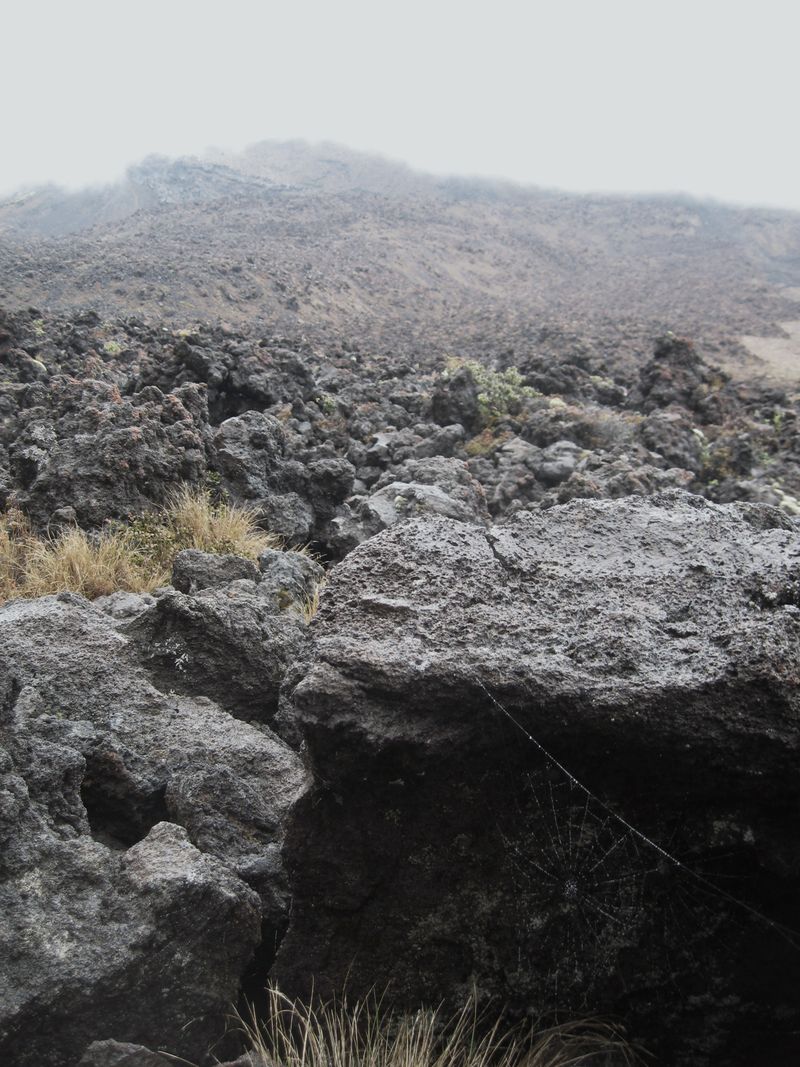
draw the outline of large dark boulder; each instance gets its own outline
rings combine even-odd
[[[800,789],[800,529],[776,509],[749,505],[717,506],[678,491],[647,498],[574,502],[539,513],[523,512],[493,531],[443,518],[421,518],[394,526],[357,548],[334,571],[316,623],[317,659],[293,678],[293,706],[316,773],[317,789],[296,807],[285,848],[294,897],[290,929],[279,952],[274,974],[290,992],[383,989],[405,1007],[461,997],[472,988],[519,1013],[616,1014],[670,1065],[790,1063],[800,1050],[800,957],[797,937],[782,928],[800,929],[800,851],[797,846]]]
[[[215,462],[221,475],[223,487],[236,499],[247,501],[260,509],[265,525],[273,532],[295,543],[307,541],[322,534],[335,509],[350,494],[354,479],[354,467],[345,458],[309,453],[304,463],[290,457],[290,438],[280,420],[269,414],[248,411],[222,423],[214,435]]]

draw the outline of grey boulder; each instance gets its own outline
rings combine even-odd
[[[541,512],[523,512],[492,530],[443,518],[419,518],[395,525],[357,548],[334,570],[316,624],[317,658],[295,670],[287,687],[319,784],[294,810],[285,848],[294,898],[291,925],[274,970],[287,991],[338,991],[345,980],[352,996],[378,985],[407,1007],[444,998],[456,1003],[474,986],[522,1014],[556,1009],[571,1014],[616,1014],[667,1063],[690,1065],[760,1063],[790,1046],[799,1024],[795,940],[781,928],[800,929],[800,855],[796,845],[800,799],[800,530],[776,508],[715,504],[675,491],[646,498],[573,502]]]
[[[8,984],[0,997],[0,1049],[10,1063],[72,1064],[91,1041],[111,1039],[165,1047],[180,1055],[200,1059],[224,1027],[224,1018],[262,934],[268,956],[286,923],[288,900],[280,849],[288,810],[306,788],[306,773],[298,757],[266,728],[242,723],[204,697],[180,696],[155,686],[120,624],[76,595],[11,602],[0,609],[0,692],[2,699],[3,786],[0,795],[0,939]]]

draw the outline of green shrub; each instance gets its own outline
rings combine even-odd
[[[477,398],[482,422],[487,426],[508,414],[517,414],[524,399],[536,398],[541,395],[538,391],[524,384],[524,380],[519,370],[515,366],[502,371],[495,371],[474,360],[452,359],[448,361],[446,374],[460,368],[467,370],[475,383],[478,393]]]

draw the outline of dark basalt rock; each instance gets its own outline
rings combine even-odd
[[[577,501],[539,513],[522,512],[494,531],[441,518],[415,519],[393,527],[357,548],[334,571],[315,625],[318,655],[292,678],[293,711],[308,746],[318,786],[295,810],[285,848],[294,901],[290,928],[273,972],[289,992],[361,992],[388,984],[393,1001],[411,1008],[477,990],[520,1013],[615,1014],[666,1063],[686,1065],[774,1063],[797,1045],[800,955],[777,923],[800,930],[800,856],[796,847],[800,775],[800,531],[781,511],[752,505],[716,506],[685,493],[612,501]]]
[[[228,584],[233,581],[241,579],[258,580],[259,570],[254,562],[237,555],[210,553],[194,550],[183,550],[177,554],[173,562],[172,577],[172,586],[181,593],[193,594],[202,590]]]
[[[708,422],[720,421],[729,398],[724,397],[721,391],[730,378],[718,368],[709,366],[689,339],[676,337],[670,334],[657,340],[653,357],[641,368],[639,385],[630,396],[630,403],[648,413],[675,404],[694,411]]]
[[[38,524],[46,525],[53,514],[71,507],[80,524],[99,525],[108,518],[128,516],[155,502],[163,502],[168,490],[179,482],[200,483],[206,471],[207,412],[203,395],[197,386],[187,385],[166,395],[153,386],[131,397],[122,397],[115,385],[57,377],[51,380],[45,395],[31,406],[22,400],[19,422],[9,451],[11,472],[16,483],[14,502],[25,509]]]
[[[469,368],[443,375],[441,360],[428,358],[413,366],[389,356],[355,356],[351,347],[324,349],[304,341],[260,337],[251,330],[208,325],[176,332],[132,318],[103,322],[95,316],[41,317],[34,311],[0,316],[5,339],[0,342],[0,503],[22,503],[40,528],[53,531],[70,522],[94,526],[160,504],[180,481],[202,484],[207,474],[236,501],[248,501],[261,511],[261,523],[293,544],[313,543],[325,557],[338,559],[385,524],[359,513],[368,494],[395,482],[430,484],[450,495],[448,470],[416,476],[410,465],[449,458],[464,463],[482,486],[490,513],[496,519],[521,506],[656,492],[682,485],[717,501],[750,500],[777,504],[796,514],[800,489],[797,399],[761,383],[734,384],[689,342],[669,335],[657,342],[655,354],[640,370],[608,366],[577,338],[539,332],[540,348],[501,352],[491,360],[498,367],[518,366],[526,383],[552,395],[524,398],[487,426]]]
[[[270,530],[296,543],[307,541],[322,534],[337,505],[345,499],[352,489],[355,472],[351,463],[342,457],[311,454],[304,463],[293,458],[286,429],[278,419],[271,415],[249,411],[240,416],[226,420],[218,429],[214,438],[215,462],[222,477],[222,485],[235,499],[248,501],[260,509]]]
[[[132,1042],[164,1045],[200,1060],[220,1033],[223,1016],[237,990],[240,974],[260,937],[259,897],[219,862],[195,849],[184,829],[164,822],[154,826],[143,840],[124,853],[109,850],[81,831],[79,807],[66,808],[53,748],[11,749],[9,771],[23,801],[4,849],[0,935],[4,963],[1,993],[0,1052],[3,1062],[24,1067],[58,1067],[75,1062],[91,1039],[110,1032]]]
[[[268,729],[240,722],[207,699],[158,690],[138,661],[137,648],[114,619],[73,594],[7,603],[0,611],[0,954],[4,961],[0,992],[0,1061],[27,1067],[72,1065],[91,1041],[111,1039],[162,1048],[199,1062],[224,1031],[224,1020],[259,941],[264,938],[261,961],[266,966],[287,919],[288,895],[280,850],[287,811],[307,786],[301,760]]]
[[[58,318],[32,310],[0,317],[0,504],[22,504],[41,533],[126,518],[161,502],[184,480],[257,507],[264,527],[337,560],[318,618],[306,625],[323,568],[306,554],[266,552],[255,562],[188,551],[176,560],[173,586],[150,596],[118,591],[92,605],[70,595],[0,608],[0,685],[5,696],[0,820],[13,870],[0,885],[0,930],[24,1000],[11,1029],[39,1028],[36,1062],[72,1064],[92,1040],[94,1057],[158,1055],[177,1031],[179,1012],[202,1023],[169,1049],[196,1059],[240,982],[253,994],[263,982],[289,919],[288,863],[293,875],[292,927],[275,969],[290,991],[361,991],[386,984],[399,1007],[461,998],[472,986],[516,1013],[617,1014],[670,1065],[795,1063],[799,974],[792,934],[781,940],[771,922],[799,926],[797,845],[798,519],[800,432],[796,397],[756,384],[734,385],[687,342],[667,336],[643,369],[615,361],[612,345],[538,330],[526,345],[478,354],[551,396],[520,395],[488,420],[468,370],[446,375],[439,356],[383,354],[218,325],[182,330],[88,313]],[[184,962],[166,965],[150,1019],[147,952],[174,919]],[[175,878],[167,900],[126,882],[130,853]],[[120,949],[93,928],[99,915],[149,931]],[[722,509],[668,489],[686,486],[717,501],[774,502],[783,511],[742,504]],[[186,965],[198,973],[173,1012],[165,1006]],[[196,914],[210,942],[183,936],[184,909]],[[55,920],[81,945],[73,971]],[[264,941],[251,964],[253,905]],[[299,751],[317,770],[313,796]],[[45,946],[13,924],[39,926]],[[227,922],[238,929],[220,961]],[[97,954],[98,1001],[88,963]]]
[[[269,723],[277,708],[279,691],[288,666],[302,655],[308,640],[302,617],[304,601],[294,599],[291,588],[251,579],[240,579],[221,585],[213,585],[190,595],[168,587],[160,593],[151,609],[135,617],[127,632],[136,643],[143,662],[163,685],[187,693],[201,693],[212,698],[239,718]],[[295,592],[299,592],[300,584],[296,579]]]
[[[484,422],[478,397],[479,389],[469,368],[462,367],[455,370],[446,383],[441,384],[433,393],[432,402],[432,412],[434,420],[442,427],[460,423],[467,431],[474,433],[479,431]]]

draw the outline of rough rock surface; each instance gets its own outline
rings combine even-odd
[[[163,502],[180,481],[210,485],[261,509],[264,525],[296,545],[311,541],[329,558],[339,558],[394,519],[382,490],[395,483],[430,487],[400,491],[426,510],[473,519],[487,508],[495,520],[520,507],[585,498],[649,495],[671,487],[688,488],[718,502],[741,500],[774,504],[800,514],[800,400],[780,388],[757,383],[735,384],[688,341],[669,335],[657,341],[653,359],[640,352],[635,367],[619,365],[575,339],[542,336],[524,349],[482,355],[483,371],[474,363],[448,373],[442,360],[430,357],[408,364],[389,354],[365,356],[344,343],[326,347],[217,326],[175,331],[133,319],[103,321],[92,312],[55,319],[32,311],[0,315],[0,503],[21,503],[41,528],[77,522],[94,527]],[[503,409],[491,414],[480,404],[477,381],[513,368],[518,371],[518,385],[505,384]]]
[[[220,863],[192,846],[184,829],[167,823],[157,824],[142,841],[124,853],[109,850],[89,837],[79,798],[65,798],[58,771],[64,769],[63,749],[53,745],[14,746],[8,752],[4,786],[16,791],[18,805],[13,826],[4,825],[1,945],[4,963],[1,990],[0,1054],[4,1062],[22,1067],[57,1067],[74,1062],[91,1039],[109,1031],[127,1040],[165,1046],[201,1058],[220,1033],[220,1019],[236,994],[241,973],[260,938],[260,909],[257,895]]]
[[[323,570],[307,555],[269,551],[256,563],[190,551],[176,560],[172,586],[149,596],[118,591],[91,606],[70,596],[0,610],[0,677],[14,715],[2,726],[11,775],[0,808],[11,830],[30,796],[70,839],[64,870],[88,886],[76,914],[86,952],[105,952],[86,916],[119,893],[123,858],[153,838],[161,822],[184,828],[192,844],[169,838],[177,885],[188,868],[202,870],[211,907],[230,877],[236,915],[247,913],[245,884],[257,891],[264,942],[243,981],[250,992],[262,984],[287,921],[289,898],[281,850],[287,814],[308,786],[295,751],[304,741],[318,771],[313,799],[301,800],[285,855],[294,872],[293,928],[277,969],[289,984],[339,987],[344,973],[363,988],[390,978],[400,1003],[459,996],[472,982],[518,1011],[616,1012],[671,1063],[755,1063],[767,1053],[751,1034],[769,1032],[771,1064],[795,1063],[797,960],[768,924],[718,895],[723,886],[777,920],[797,928],[795,729],[798,606],[795,515],[800,514],[800,399],[779,386],[731,382],[684,339],[664,337],[651,361],[632,334],[626,359],[617,358],[618,328],[592,338],[539,328],[518,345],[503,344],[485,320],[477,363],[452,371],[426,347],[404,354],[219,324],[180,329],[88,312],[57,317],[30,309],[0,316],[0,505],[22,504],[41,534],[75,524],[93,529],[149,509],[185,480],[258,507],[264,526],[335,561],[362,547],[337,568],[318,620],[306,627]],[[172,1016],[158,1035],[145,1026],[146,996],[131,995],[124,1024],[84,1028],[91,997],[69,1001],[56,964],[49,992],[70,1004],[70,1064],[89,1041],[147,1041],[156,1050],[171,1038]],[[208,1027],[240,981],[252,944],[243,918],[230,960],[217,961],[219,923],[211,917],[208,942],[187,949],[199,975],[216,966],[220,984],[196,1004]],[[46,883],[41,898],[8,896],[10,920],[60,907],[55,846],[39,861]],[[597,794],[591,800],[523,735],[492,697]],[[608,804],[710,882],[700,882],[610,815]],[[701,498],[767,503],[782,509],[705,507]],[[142,963],[133,948],[119,965],[129,976]],[[20,939],[14,967],[29,967],[28,943]],[[161,923],[137,897],[128,911]],[[662,496],[672,487],[688,487],[697,498]],[[164,908],[183,907],[180,887]]]
[[[240,718],[270,723],[277,707],[280,688],[288,666],[302,656],[308,644],[308,634],[302,619],[307,603],[324,574],[322,567],[311,558],[295,552],[266,551],[257,564],[237,556],[222,556],[187,550],[176,557],[173,574],[175,586],[161,590],[151,609],[137,615],[126,629],[150,671],[166,686],[180,691],[207,695]]]
[[[124,399],[116,386],[90,380],[81,382],[57,375],[44,386],[27,389],[13,443],[9,450],[11,470],[17,482],[16,502],[41,524],[47,523],[55,512],[69,506],[79,522],[98,525],[106,519],[135,513],[152,501],[162,502],[167,488],[180,482],[199,483],[206,470],[207,409],[204,392],[195,385],[186,385],[166,395],[153,385]]]
[[[218,587],[240,579],[256,580],[258,576],[258,568],[253,561],[236,555],[211,553],[191,549],[179,552],[173,561],[172,586],[181,593],[192,594],[204,589]]]
[[[288,904],[280,850],[286,813],[306,786],[305,773],[297,756],[266,728],[242,723],[204,697],[181,696],[157,689],[138,662],[138,652],[113,619],[75,595],[16,601],[0,608],[0,672],[4,787],[0,807],[3,836],[0,932],[8,986],[0,997],[0,1057],[11,1064],[72,1064],[91,1040],[115,1039],[162,1047],[197,1060],[218,1036],[257,943],[264,936],[262,963],[269,958],[285,924]]]
[[[796,815],[800,791],[800,529],[779,510],[745,505],[719,506],[675,492],[618,501],[578,501],[540,513],[522,512],[493,531],[441,518],[419,519],[392,527],[358,548],[334,571],[317,622],[318,658],[293,678],[293,703],[316,771],[317,789],[296,808],[286,847],[294,897],[291,926],[277,959],[276,975],[289,990],[308,991],[309,981],[355,993],[389,982],[393,997],[410,1007],[477,988],[522,1012],[616,1013],[669,1064],[776,1062],[796,1048],[798,969],[796,942],[773,924],[800,929]]]
[[[336,506],[345,500],[353,486],[354,468],[347,459],[334,456],[308,457],[306,464],[290,457],[286,430],[275,416],[252,411],[222,422],[214,437],[215,459],[224,487],[236,497],[247,501],[263,510],[272,530],[292,541],[307,541],[314,536],[317,525],[324,524],[333,514]]]
[[[85,1051],[77,1067],[168,1067],[173,1061],[140,1045],[112,1040],[106,1040],[92,1043]]]

